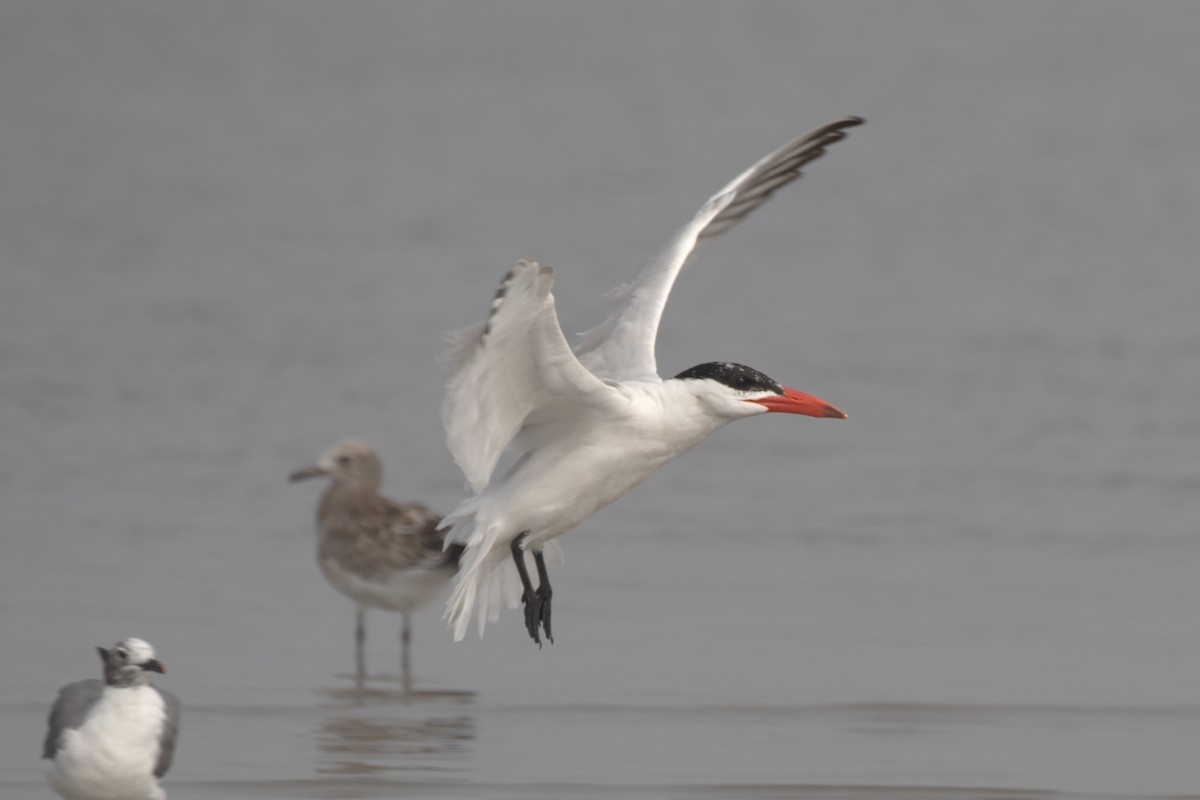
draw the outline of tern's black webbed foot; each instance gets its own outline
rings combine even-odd
[[[548,584],[544,584],[530,594],[528,591],[521,596],[524,607],[526,628],[533,641],[538,644],[540,649],[542,644],[539,633],[539,627],[545,631],[546,638],[549,643],[554,643],[550,625],[552,589]]]

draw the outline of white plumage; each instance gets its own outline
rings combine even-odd
[[[148,672],[163,672],[151,645],[134,637],[117,643],[109,651],[98,647],[104,666],[105,680],[87,680],[63,686],[50,714],[42,757],[53,760],[46,774],[53,789],[66,800],[164,800],[165,794],[156,780],[170,768],[179,721],[179,702],[174,696],[150,684]]]
[[[501,282],[485,321],[456,334],[442,415],[449,448],[475,493],[441,522],[452,529],[448,539],[465,544],[458,581],[445,612],[459,640],[474,616],[481,636],[487,621],[497,619],[501,606],[524,601],[527,631],[540,646],[539,628],[551,639],[550,592],[545,565],[561,556],[555,539],[732,420],[771,411],[829,417],[846,416],[825,401],[783,387],[758,371],[728,362],[703,364],[665,381],[657,373],[654,344],[661,315],[675,280],[698,241],[724,232],[801,174],[799,169],[863,121],[849,116],[814,130],[765,157],[717,193],[629,283],[616,291],[617,307],[605,321],[585,334],[574,353],[561,332],[551,291],[554,270],[520,260]],[[506,448],[522,454],[513,467],[497,479],[492,473]],[[522,554],[532,552],[541,583],[534,589]],[[503,568],[510,556],[518,570]]]

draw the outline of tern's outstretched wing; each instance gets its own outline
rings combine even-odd
[[[802,167],[823,154],[826,147],[844,138],[846,129],[862,124],[865,120],[855,117],[845,117],[818,128],[785,145],[761,160],[710,198],[690,222],[681,229],[658,256],[645,264],[632,281],[616,290],[614,297],[621,303],[603,323],[585,333],[575,353],[583,365],[600,379],[649,379],[657,376],[655,344],[659,322],[673,283],[698,241],[725,232],[768,200],[775,191],[800,177]]]
[[[523,259],[506,275],[495,295],[488,320],[455,334],[456,347],[449,356],[454,367],[441,408],[449,449],[475,492],[481,491],[487,484],[501,454],[527,422],[569,424],[609,400],[610,389],[578,363],[559,327],[552,294],[553,270]]]

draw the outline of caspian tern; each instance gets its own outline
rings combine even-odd
[[[661,315],[674,282],[698,241],[725,232],[802,174],[800,169],[864,120],[848,116],[818,128],[769,154],[718,192],[632,280],[613,294],[619,305],[605,321],[585,334],[573,352],[560,328],[551,291],[553,269],[520,260],[499,284],[486,321],[453,334],[452,369],[441,411],[449,448],[474,493],[440,523],[451,530],[448,540],[465,544],[458,580],[444,614],[459,641],[475,615],[481,637],[487,621],[497,620],[502,603],[515,608],[519,595],[504,562],[511,557],[520,580],[527,632],[540,647],[539,627],[551,643],[551,590],[545,563],[562,558],[556,538],[630,490],[664,464],[691,449],[721,427],[737,419],[772,412],[845,419],[845,414],[826,401],[785,387],[755,369],[733,363],[704,363],[665,380],[656,373],[655,342]],[[506,473],[495,479],[491,476],[503,452],[509,447],[522,455]],[[532,553],[540,584],[534,589],[525,560],[527,550]]]
[[[374,449],[361,440],[347,439],[333,446],[313,465],[290,473],[291,482],[322,477],[331,482],[323,493],[316,511],[317,563],[330,585],[357,604],[355,636],[356,685],[361,691],[365,684],[365,614],[368,607],[401,612],[401,679],[405,692],[412,692],[410,647],[411,639],[410,613],[429,603],[455,575],[463,546],[444,544],[445,532],[437,529],[441,518],[420,503],[398,503],[380,494],[384,466]]]

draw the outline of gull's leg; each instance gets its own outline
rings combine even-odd
[[[525,621],[527,631],[535,643],[541,648],[542,644],[539,636],[538,629],[541,620],[537,608],[534,604],[535,591],[532,585],[524,559],[524,554],[521,545],[528,535],[528,531],[524,531],[512,541],[510,548],[523,588],[522,601],[524,605]]]
[[[404,611],[401,634],[401,669],[402,683],[405,694],[410,694],[412,690],[410,649],[411,637],[411,628],[410,615],[409,611]]]
[[[551,632],[551,607],[552,589],[549,582],[543,552],[539,550],[534,550],[534,558],[539,578],[539,586],[535,593],[535,599],[538,607],[537,615],[541,622],[547,639],[551,644],[555,643]]]
[[[356,616],[355,641],[356,686],[361,691],[364,687],[366,675],[365,664],[365,610],[364,606],[358,606]]]

